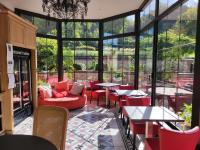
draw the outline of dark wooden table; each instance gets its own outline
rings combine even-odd
[[[2,135],[4,136],[0,136],[0,150],[57,150],[56,146],[53,145],[53,144],[46,140],[42,138],[36,136],[28,135]]]

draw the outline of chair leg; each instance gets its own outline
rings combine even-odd
[[[127,136],[128,139],[130,136],[130,127],[128,127]]]
[[[97,101],[97,106],[99,106],[99,97],[101,96],[98,96]]]
[[[90,99],[90,103],[91,105],[92,97],[92,92],[91,90]]]
[[[135,150],[136,146],[136,136],[137,135],[133,134],[133,150]]]
[[[108,100],[108,108],[110,108],[111,104],[110,100]]]
[[[127,120],[125,124],[125,134],[129,135],[128,134],[128,133],[127,130],[128,132],[129,119],[127,116]],[[127,137],[128,137],[128,136],[127,135]]]

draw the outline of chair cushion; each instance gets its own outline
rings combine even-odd
[[[52,94],[54,98],[59,98],[66,97],[68,95],[67,91],[57,92],[59,91],[53,90],[52,89]]]
[[[121,107],[126,106],[126,99],[121,99],[119,102],[119,106]]]
[[[70,94],[75,95],[80,95],[82,93],[84,86],[83,84],[78,83],[74,83],[70,91],[69,92]]]
[[[68,81],[61,81],[63,82],[59,82],[55,84],[54,89],[59,92],[66,91],[68,91]]]
[[[48,84],[46,85],[40,86],[39,89],[40,90],[44,92],[44,98],[48,98],[52,97],[52,89],[50,85]]]
[[[118,94],[114,92],[113,92],[109,94],[109,100],[114,101],[119,101],[120,98]]]

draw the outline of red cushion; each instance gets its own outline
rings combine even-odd
[[[111,93],[109,93],[109,100],[114,101],[119,101],[120,98],[118,94],[113,92]]]
[[[90,82],[90,86],[91,90],[98,90],[99,88],[99,86],[95,84],[98,84],[100,82],[98,81],[90,81],[89,84]]]
[[[127,97],[126,105],[129,106],[149,106],[150,104],[150,97],[137,97],[131,96],[133,97]]]
[[[120,85],[119,88],[121,90],[134,90],[134,86],[130,85]]]
[[[56,83],[54,89],[59,92],[66,91],[68,91],[68,81],[64,81]]]
[[[121,99],[119,102],[119,106],[121,107],[126,106],[126,100],[125,99]]]
[[[61,98],[67,96],[69,94],[65,91],[59,92],[55,90],[52,90],[52,94],[54,98]]]

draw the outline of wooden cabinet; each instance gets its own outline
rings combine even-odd
[[[13,129],[13,117],[13,91],[12,89],[8,89],[8,84],[7,63],[7,52],[6,43],[11,43],[13,46],[23,48],[21,49],[25,49],[30,52],[31,52],[31,76],[32,80],[31,85],[32,89],[31,94],[32,92],[32,98],[35,108],[37,105],[37,74],[36,57],[37,59],[36,52],[36,27],[27,21],[26,21],[12,12],[8,10],[1,10],[1,7],[0,10],[0,74],[1,82],[0,80],[1,89],[3,97],[0,101],[0,105],[1,109],[0,110],[3,114],[2,116],[0,112],[0,132],[1,134],[1,129],[7,133],[12,133]]]
[[[24,33],[24,35],[25,47],[31,49],[35,49],[36,43],[36,39],[35,41],[36,37],[35,30],[29,28],[25,28]]]
[[[10,44],[11,42],[14,46],[21,47],[29,49],[36,49],[36,27],[32,25],[32,24],[27,21],[24,20],[18,16],[12,13],[8,13],[8,23],[7,21],[8,29],[8,40]]]
[[[9,23],[8,21],[9,29],[9,33],[10,43],[12,43],[16,46],[20,47],[24,47],[25,45],[24,34],[25,28],[18,20],[14,19],[11,17],[9,17]]]

